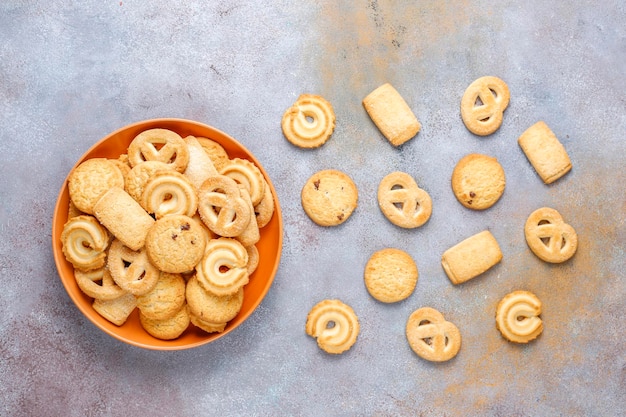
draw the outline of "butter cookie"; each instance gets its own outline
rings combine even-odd
[[[186,169],[189,158],[189,152],[186,144],[182,137],[175,132],[167,129],[156,128],[144,131],[138,134],[131,142],[127,150],[130,165],[134,167],[146,161],[159,161],[168,165],[173,169],[182,173]]]
[[[309,217],[317,224],[321,226],[335,226],[344,223],[351,215],[357,206],[358,200],[358,191],[356,185],[349,176],[342,172],[334,169],[330,169],[317,172],[310,177],[305,184],[301,192],[301,203],[304,210]]]
[[[322,146],[331,136],[335,127],[335,114],[332,105],[325,99],[319,95],[307,94],[302,94],[293,105],[288,108],[283,115],[281,124],[284,136],[288,141],[297,146],[303,148],[316,148]]]
[[[524,230],[527,243],[532,252],[543,261],[551,263],[561,263],[566,261],[574,255],[577,249],[578,243],[578,238],[574,228],[563,220],[562,215],[556,210],[548,207],[544,207],[534,211],[528,218],[525,224]]]
[[[429,361],[438,362],[448,361],[457,355],[461,346],[461,335],[456,325],[445,320],[444,316],[437,310],[429,307],[423,307],[413,312],[409,317],[406,324],[406,336],[411,349],[419,356]]]
[[[484,136],[492,134],[501,126],[503,118],[503,113],[509,104],[510,96],[509,90],[507,84],[502,80],[496,77],[490,76],[486,76],[477,79],[468,86],[461,100],[461,114],[463,122],[469,131],[480,136]]]
[[[365,286],[372,297],[379,301],[386,303],[394,303],[405,299],[413,293],[418,279],[418,271],[417,266],[411,256],[407,253],[401,250],[393,248],[385,248],[374,253],[369,259],[365,267],[364,276]]]
[[[464,207],[475,210],[484,210],[494,205],[500,198],[504,191],[506,182],[504,170],[496,158],[480,154],[468,154],[459,161],[455,167],[452,174],[452,189],[457,199]]]
[[[406,228],[416,228],[421,226],[429,220],[432,212],[432,201],[430,195],[419,187],[413,178],[409,174],[402,172],[392,172],[383,178],[378,187],[378,201],[380,209],[388,220],[399,227]]]
[[[360,331],[360,327],[357,315],[350,306],[337,299],[329,299],[321,301],[311,308],[307,316],[305,327],[306,334],[316,339],[319,348],[330,354],[340,354],[350,349],[356,341]]]
[[[499,302],[496,311],[496,326],[504,338],[511,342],[520,343],[527,343],[537,338],[543,332],[543,323],[540,317],[542,310],[542,303],[534,294],[528,291],[519,290],[508,294]]]
[[[78,165],[70,174],[68,178],[68,187],[70,199],[77,208],[82,212],[88,214],[93,214],[93,207],[103,194],[113,187],[124,188],[124,177],[121,170],[111,160],[104,158],[93,158],[85,161]]]

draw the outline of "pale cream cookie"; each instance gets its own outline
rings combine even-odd
[[[82,212],[88,214],[93,214],[93,207],[103,194],[113,187],[124,188],[124,176],[119,168],[111,161],[105,158],[93,158],[85,161],[78,165],[70,174],[68,178],[68,187],[70,199],[77,208]]]
[[[129,293],[126,293],[117,298],[109,300],[94,299],[92,306],[95,311],[107,320],[118,326],[122,326],[136,307],[136,300],[135,296]]]
[[[135,296],[146,294],[154,288],[158,281],[160,275],[159,271],[149,260],[144,247],[137,251],[132,250],[126,246],[119,240],[116,239],[111,244],[108,255],[107,262],[107,266],[113,279],[121,288]]]
[[[502,253],[497,241],[490,231],[486,230],[469,237],[445,251],[442,257],[441,263],[443,268],[451,282],[456,285],[463,283],[483,273],[501,261],[502,257]]]
[[[429,220],[432,212],[432,201],[430,195],[418,186],[414,179],[407,173],[397,171],[389,174],[383,178],[378,187],[378,201],[380,209],[388,220],[399,227],[408,228],[416,228],[421,226]]]
[[[101,225],[95,217],[88,215],[79,215],[68,220],[64,225],[61,235],[62,250],[66,258],[75,268],[87,271],[102,268],[106,262],[106,251],[109,245],[110,239],[110,235],[105,227]]]
[[[463,122],[469,131],[480,136],[485,136],[493,133],[501,126],[503,118],[503,114],[509,103],[510,95],[507,84],[502,80],[496,77],[490,76],[486,76],[477,79],[468,86],[461,100],[461,114]]]
[[[424,359],[435,362],[442,362],[447,361],[456,356],[460,349],[461,345],[461,335],[456,325],[445,320],[444,316],[438,311],[429,307],[422,307],[411,314],[406,324],[406,336],[411,349],[418,355]]]
[[[145,331],[154,337],[163,340],[174,340],[181,336],[189,326],[190,322],[190,317],[187,306],[183,305],[178,311],[168,318],[162,319],[157,319],[148,317],[140,310],[139,316],[141,325]]]
[[[182,308],[185,302],[186,283],[181,274],[174,274],[161,272],[158,280],[155,286],[147,293],[137,297],[137,306],[143,315],[147,318],[157,320],[161,320],[169,318],[176,314]]]
[[[223,237],[209,241],[201,259],[196,265],[197,279],[201,286],[206,290],[220,296],[230,295],[235,293],[249,282],[249,276],[247,271],[248,257],[248,253],[243,245],[235,239]]]
[[[534,294],[528,291],[519,290],[508,294],[499,302],[496,311],[496,326],[504,338],[511,342],[520,343],[527,343],[537,338],[543,332],[543,323],[540,317],[542,310],[542,303]]]
[[[146,161],[159,161],[171,166],[172,169],[182,173],[186,169],[189,158],[189,152],[186,144],[182,137],[175,132],[167,129],[156,128],[144,131],[138,134],[131,142],[128,148],[128,156],[130,165],[134,167]]]
[[[545,122],[539,121],[526,130],[518,139],[518,143],[531,164],[545,184],[550,184],[563,176],[571,170],[572,166],[571,161],[564,147],[552,131]]]
[[[318,302],[308,313],[305,328],[307,335],[317,339],[317,343],[319,348],[330,354],[340,354],[350,349],[356,341],[360,331],[360,327],[357,315],[350,306],[337,299],[329,299]]]
[[[561,215],[557,210],[548,207],[544,207],[536,210],[529,216],[525,224],[524,230],[527,243],[532,252],[543,261],[551,263],[561,263],[566,261],[574,255],[577,249],[578,243],[578,238],[574,228],[570,225],[565,223]]]
[[[303,148],[317,148],[324,144],[331,136],[335,127],[335,114],[332,106],[329,102],[319,95],[307,94],[302,94],[295,103],[286,110],[283,116],[281,125],[285,137],[288,141],[297,146]]]
[[[366,264],[364,274],[364,279],[365,285],[370,295],[379,301],[386,303],[394,303],[405,299],[413,293],[418,280],[418,269],[412,257],[407,253],[401,250],[393,248],[386,248],[376,252],[371,256]]]

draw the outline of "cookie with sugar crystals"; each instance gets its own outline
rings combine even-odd
[[[147,293],[137,297],[137,306],[143,315],[148,318],[157,320],[161,320],[169,318],[176,314],[182,308],[185,303],[185,294],[186,284],[184,278],[179,274],[173,274],[161,272],[158,280],[155,286]]]
[[[418,271],[417,266],[411,256],[407,253],[401,250],[393,248],[385,248],[374,253],[369,259],[366,265],[364,273],[364,281],[367,289],[371,296],[380,301],[386,303],[394,303],[405,299],[413,293],[418,279]]]
[[[72,202],[81,212],[88,214],[93,214],[93,207],[103,194],[113,187],[124,188],[124,176],[121,170],[111,160],[104,158],[93,158],[85,161],[78,165],[70,174],[68,178],[68,185],[69,195]]]
[[[304,210],[309,217],[317,224],[321,226],[335,226],[344,223],[351,215],[357,206],[358,200],[358,191],[356,185],[348,175],[338,170],[331,169],[320,171],[312,175],[305,184],[301,192],[301,203]]]

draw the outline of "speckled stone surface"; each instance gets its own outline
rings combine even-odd
[[[0,7],[0,416],[235,416],[320,415],[433,416],[617,416],[626,414],[626,285],[625,281],[626,205],[626,10],[623,1],[319,1],[29,1],[7,0]],[[257,156],[274,182],[284,212],[284,248],[279,272],[265,300],[242,326],[211,344],[180,352],[156,352],[128,346],[101,332],[78,312],[60,283],[51,252],[51,219],[57,193],[70,167],[98,139],[125,124],[154,117],[182,117],[213,125],[238,139]],[[307,218],[300,205],[300,188],[313,172],[329,168],[343,169],[359,187],[359,205],[349,220],[337,228],[321,228]],[[500,202],[485,212],[469,211],[456,202],[449,183],[454,163],[470,151],[496,156],[506,171],[507,185]],[[363,283],[363,268],[370,254],[384,247],[396,247],[411,253],[421,273],[415,292],[401,303],[385,305],[370,297]],[[408,171],[433,199],[433,217],[418,230],[402,230],[388,223],[376,204],[377,183],[392,170]],[[301,150],[286,142],[279,127],[283,111],[303,92],[323,95],[335,108],[338,123],[331,139],[320,149]],[[421,306],[435,307],[460,328],[464,342],[457,357],[441,365],[424,361],[410,350],[403,331],[409,314]],[[339,356],[326,355],[303,330],[308,309],[323,298],[339,298],[353,307],[361,321],[361,334],[351,350]],[[559,266],[543,263],[528,250],[522,229],[527,216],[541,205],[556,208],[579,233],[579,249],[573,259]],[[488,137],[476,137],[466,130],[459,116],[460,97],[471,82],[482,75],[496,75],[507,82],[512,96],[500,130]],[[395,85],[423,125],[420,134],[399,148],[393,148],[376,129],[361,105],[362,98],[385,81]],[[460,286],[451,285],[440,264],[440,255],[457,241],[488,228],[500,243],[504,260],[490,271]],[[544,302],[544,333],[526,347],[507,343],[495,329],[495,307],[502,296],[515,289],[530,289]],[[537,120],[545,120],[565,146],[573,162],[573,171],[548,187],[541,182],[517,144],[517,137]]]

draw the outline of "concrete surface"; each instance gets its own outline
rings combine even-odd
[[[0,345],[0,416],[232,416],[321,415],[432,416],[476,415],[499,416],[618,416],[626,414],[625,272],[626,162],[626,11],[623,1],[307,1],[26,1],[10,0],[0,3]],[[182,117],[210,124],[234,136],[257,155],[274,182],[284,211],[285,237],[281,267],[267,298],[243,326],[212,344],[183,352],[155,352],[127,346],[96,329],[73,305],[58,279],[50,247],[51,217],[59,187],[73,163],[99,138],[125,124],[153,117]],[[322,229],[311,222],[300,207],[299,192],[309,175],[323,168],[339,168],[351,175],[359,188],[359,207],[342,227]],[[455,201],[448,182],[455,162],[468,152],[488,153],[502,161],[508,183],[502,199],[487,212],[471,212]],[[370,254],[388,245],[406,250],[415,258],[421,275],[415,293],[402,303],[387,306],[371,299],[363,285],[362,270]],[[385,220],[376,204],[377,182],[394,169],[409,172],[433,198],[434,212],[428,224],[416,230],[401,230]],[[321,94],[336,107],[337,127],[331,140],[320,149],[304,151],[291,146],[281,135],[281,114],[303,92]],[[322,353],[304,331],[306,313],[320,299],[338,297],[353,307],[361,319],[361,335],[352,350],[336,358]],[[403,328],[411,311],[426,305],[439,309],[462,333],[463,345],[458,357],[444,364],[431,364],[414,355],[406,341]],[[468,83],[483,75],[497,75],[509,84],[512,99],[500,130],[483,139],[468,133],[459,117],[459,101]],[[529,213],[543,205],[556,208],[578,232],[581,246],[572,261],[556,266],[543,263],[526,248],[522,226]],[[362,109],[361,98],[383,82],[390,82],[401,92],[424,127],[417,137],[398,149],[389,146]],[[505,258],[484,276],[454,288],[440,266],[440,255],[452,244],[487,227],[499,241]],[[495,328],[494,309],[501,296],[515,289],[530,289],[543,301],[545,330],[538,340],[524,347],[505,342]],[[516,143],[517,136],[537,120],[545,120],[565,145],[575,168],[551,187],[542,184]]]

